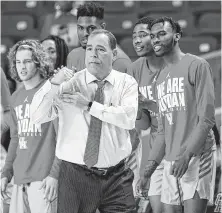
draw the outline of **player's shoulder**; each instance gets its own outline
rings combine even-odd
[[[116,60],[120,59],[124,59],[130,61],[131,63],[131,60],[127,54],[118,46],[117,46],[116,50],[117,48],[117,55]]]
[[[11,98],[12,100],[16,100],[17,97],[25,91],[25,89],[24,85],[21,85],[18,89],[13,92]]]
[[[187,54],[186,54],[188,59],[191,66],[198,66],[204,64],[209,66],[209,63],[203,58],[189,53]]]
[[[80,55],[85,53],[85,50],[81,47],[76,47],[78,48],[74,48],[69,54],[69,58],[71,56],[76,56],[74,57],[80,56]]]
[[[132,66],[132,68],[138,69],[140,67],[146,62],[146,58],[144,57],[139,57],[138,59],[133,62],[131,66]]]

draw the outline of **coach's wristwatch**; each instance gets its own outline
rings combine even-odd
[[[89,102],[87,110],[89,112],[92,105],[92,102]]]

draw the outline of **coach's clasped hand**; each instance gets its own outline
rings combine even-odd
[[[56,85],[60,85],[63,82],[68,80],[72,78],[76,72],[76,68],[74,67],[71,68],[73,69],[69,69],[66,67],[61,66],[61,68],[58,68],[58,69],[54,71],[54,75],[53,76],[50,80],[51,83]]]
[[[76,106],[82,109],[87,110],[88,108],[88,104],[89,106],[90,101],[80,93],[78,92],[73,93],[75,94],[61,94],[60,99],[64,102],[68,103],[72,103]]]

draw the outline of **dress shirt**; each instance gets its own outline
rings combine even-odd
[[[58,138],[56,152],[56,156],[60,159],[70,162],[83,165],[85,164],[83,160],[86,146],[91,115],[94,116],[103,121],[102,126],[98,161],[95,167],[102,168],[113,166],[131,154],[132,148],[130,139],[129,130],[134,128],[137,114],[138,102],[138,84],[134,78],[127,74],[112,70],[109,75],[105,78],[106,82],[104,90],[104,104],[93,101],[97,89],[97,85],[94,81],[98,79],[85,69],[79,72],[78,72],[68,81],[64,82],[59,86],[54,85],[47,81],[43,87],[35,94],[30,109],[31,110],[32,122],[37,124],[47,122],[54,119],[59,115],[59,125]],[[68,86],[72,92],[79,92],[91,101],[93,102],[89,112],[85,109],[80,108],[71,103],[62,102],[59,96],[63,89]]]

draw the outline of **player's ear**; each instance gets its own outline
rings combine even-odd
[[[105,21],[104,23],[103,21],[100,25],[102,29],[105,29],[106,25]]]
[[[113,49],[115,50],[112,50],[113,54],[113,61],[115,61],[117,57],[117,49]]]
[[[177,43],[180,39],[181,37],[181,34],[179,33],[175,33],[174,35],[174,39]]]

